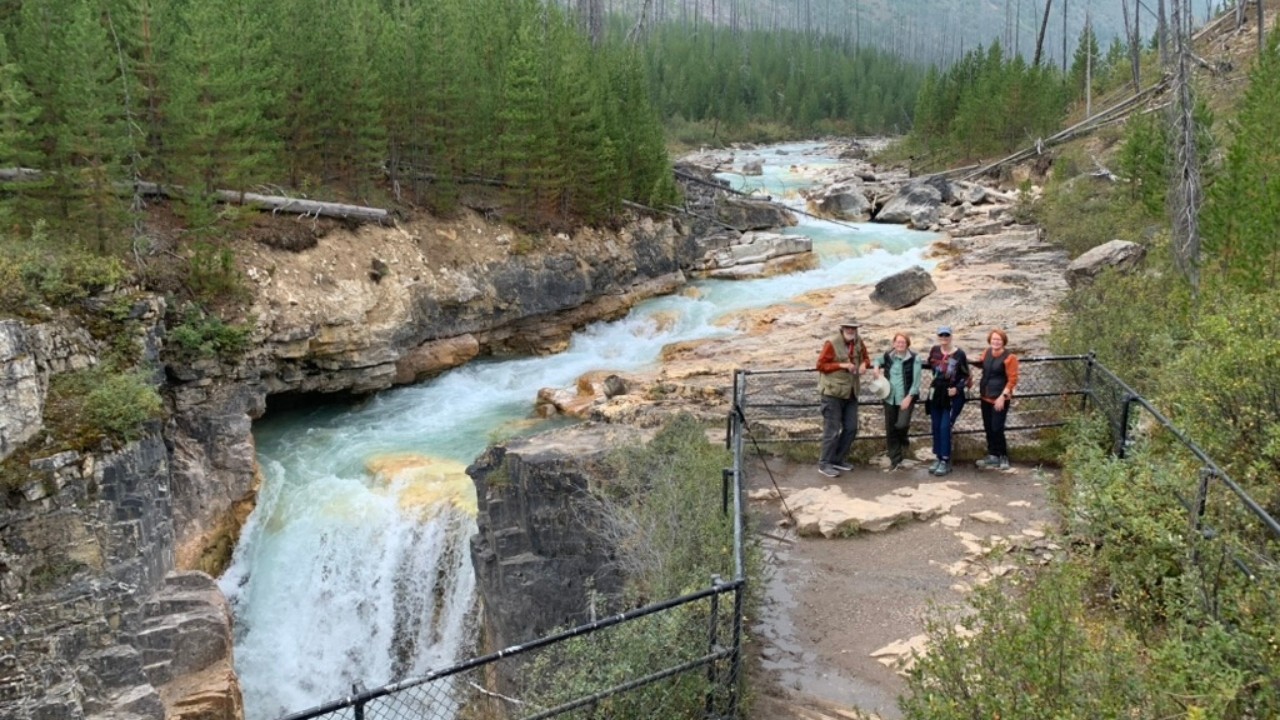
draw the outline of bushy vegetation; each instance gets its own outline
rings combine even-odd
[[[97,293],[125,282],[130,277],[127,269],[119,260],[72,248],[58,248],[57,240],[51,237],[47,227],[42,224],[35,229],[31,240],[20,242],[7,242],[0,236],[0,314],[36,317],[43,317],[50,308],[78,303]]]
[[[729,461],[726,450],[708,443],[704,426],[686,414],[671,421],[646,445],[620,449],[609,462],[616,473],[606,486],[593,490],[601,500],[599,508],[604,524],[599,540],[615,547],[626,578],[624,598],[600,598],[599,613],[618,607],[634,607],[707,588],[714,574],[726,580],[734,578],[732,514],[721,514],[719,474]],[[534,682],[528,689],[541,707],[552,707],[706,654],[710,600],[703,600],[558,644],[540,654],[524,675]],[[609,699],[597,707],[601,718],[701,717],[708,692],[715,686],[703,668]],[[727,596],[721,596],[719,614],[723,642],[727,642],[733,610]],[[759,567],[758,553],[753,548],[748,558],[753,576]]]
[[[180,320],[170,322],[167,338],[166,349],[171,359],[180,362],[191,362],[196,360],[215,358],[229,361],[238,358],[248,348],[249,326],[224,322],[218,315],[207,312],[195,304],[188,304],[183,311],[176,313]]]

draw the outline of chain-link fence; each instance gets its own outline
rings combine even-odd
[[[319,718],[353,720],[464,720],[568,718],[597,719],[620,717],[707,718],[733,717],[736,711],[740,662],[742,581],[716,582],[708,589],[607,618],[520,646],[509,648],[421,677],[356,694],[310,710],[289,715],[286,720]]]

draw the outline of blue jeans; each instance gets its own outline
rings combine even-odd
[[[858,401],[856,396],[846,399],[821,395],[821,409],[823,420],[823,433],[820,460],[820,464],[843,464],[857,434],[858,426]]]
[[[962,392],[958,392],[956,396],[950,398],[950,407],[939,407],[935,404],[930,407],[931,415],[931,430],[934,456],[941,460],[950,460],[952,452],[952,428],[966,401]],[[935,390],[935,392],[945,392],[945,390]]]

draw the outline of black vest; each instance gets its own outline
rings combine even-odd
[[[909,391],[914,381],[914,371],[917,360],[916,354],[908,349],[908,357],[902,360],[903,368],[903,386],[904,392]],[[887,351],[883,355],[881,368],[883,368],[885,380],[889,380],[889,370],[891,362],[891,352]]]
[[[985,398],[996,398],[1002,393],[1008,381],[1005,365],[1005,361],[1010,354],[1007,349],[998,357],[993,356],[989,349],[984,352],[982,362],[983,373],[980,388],[981,396]]]

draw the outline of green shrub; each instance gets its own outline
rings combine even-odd
[[[84,406],[86,420],[103,431],[106,435],[118,441],[127,442],[138,438],[145,423],[160,416],[162,408],[161,398],[142,373],[104,374],[85,397]]]
[[[1091,284],[1070,291],[1061,304],[1050,338],[1051,345],[1057,352],[1072,353],[1095,351],[1099,360],[1108,367],[1121,371],[1126,381],[1141,392],[1151,392],[1159,367],[1175,356],[1188,334],[1187,325],[1192,299],[1189,287],[1180,275],[1172,273],[1163,274],[1147,271],[1126,275],[1106,271]],[[1156,248],[1148,259],[1148,266],[1165,267],[1163,248]]]
[[[216,315],[206,312],[197,305],[188,305],[182,312],[179,320],[168,328],[165,350],[171,358],[179,362],[190,362],[201,359],[214,358],[233,360],[241,356],[247,349],[251,328],[247,325],[226,323]]]
[[[100,366],[54,376],[51,380],[45,411],[45,424],[50,436],[48,443],[71,449],[82,451],[93,448],[103,436],[119,443],[131,441],[139,436],[145,423],[161,416],[163,407],[160,397],[144,374],[137,372],[118,372],[111,368]]]
[[[1280,496],[1274,480],[1280,471],[1280,341],[1280,313],[1272,292],[1248,293],[1225,287],[1206,288],[1206,294],[1215,297],[1192,322],[1189,341],[1170,358],[1166,371],[1161,374],[1158,394],[1170,417],[1237,480],[1261,495],[1257,498],[1273,506]]]
[[[899,702],[906,718],[913,720],[971,720],[975,718],[1017,718],[1021,720],[1055,720],[1145,717],[1132,712],[1150,705],[1136,636],[1096,615],[1085,601],[1088,587],[1086,568],[1065,564],[1044,569],[1023,591],[1002,583],[979,588],[971,598],[971,613],[958,619],[954,613],[937,612],[927,621],[932,646],[913,668],[908,679],[909,694]]]
[[[126,282],[131,274],[118,259],[95,255],[76,248],[55,250],[56,245],[40,236],[22,242],[0,237],[0,312],[17,315],[26,315],[38,312],[41,306],[61,307],[73,305],[106,289]]]

